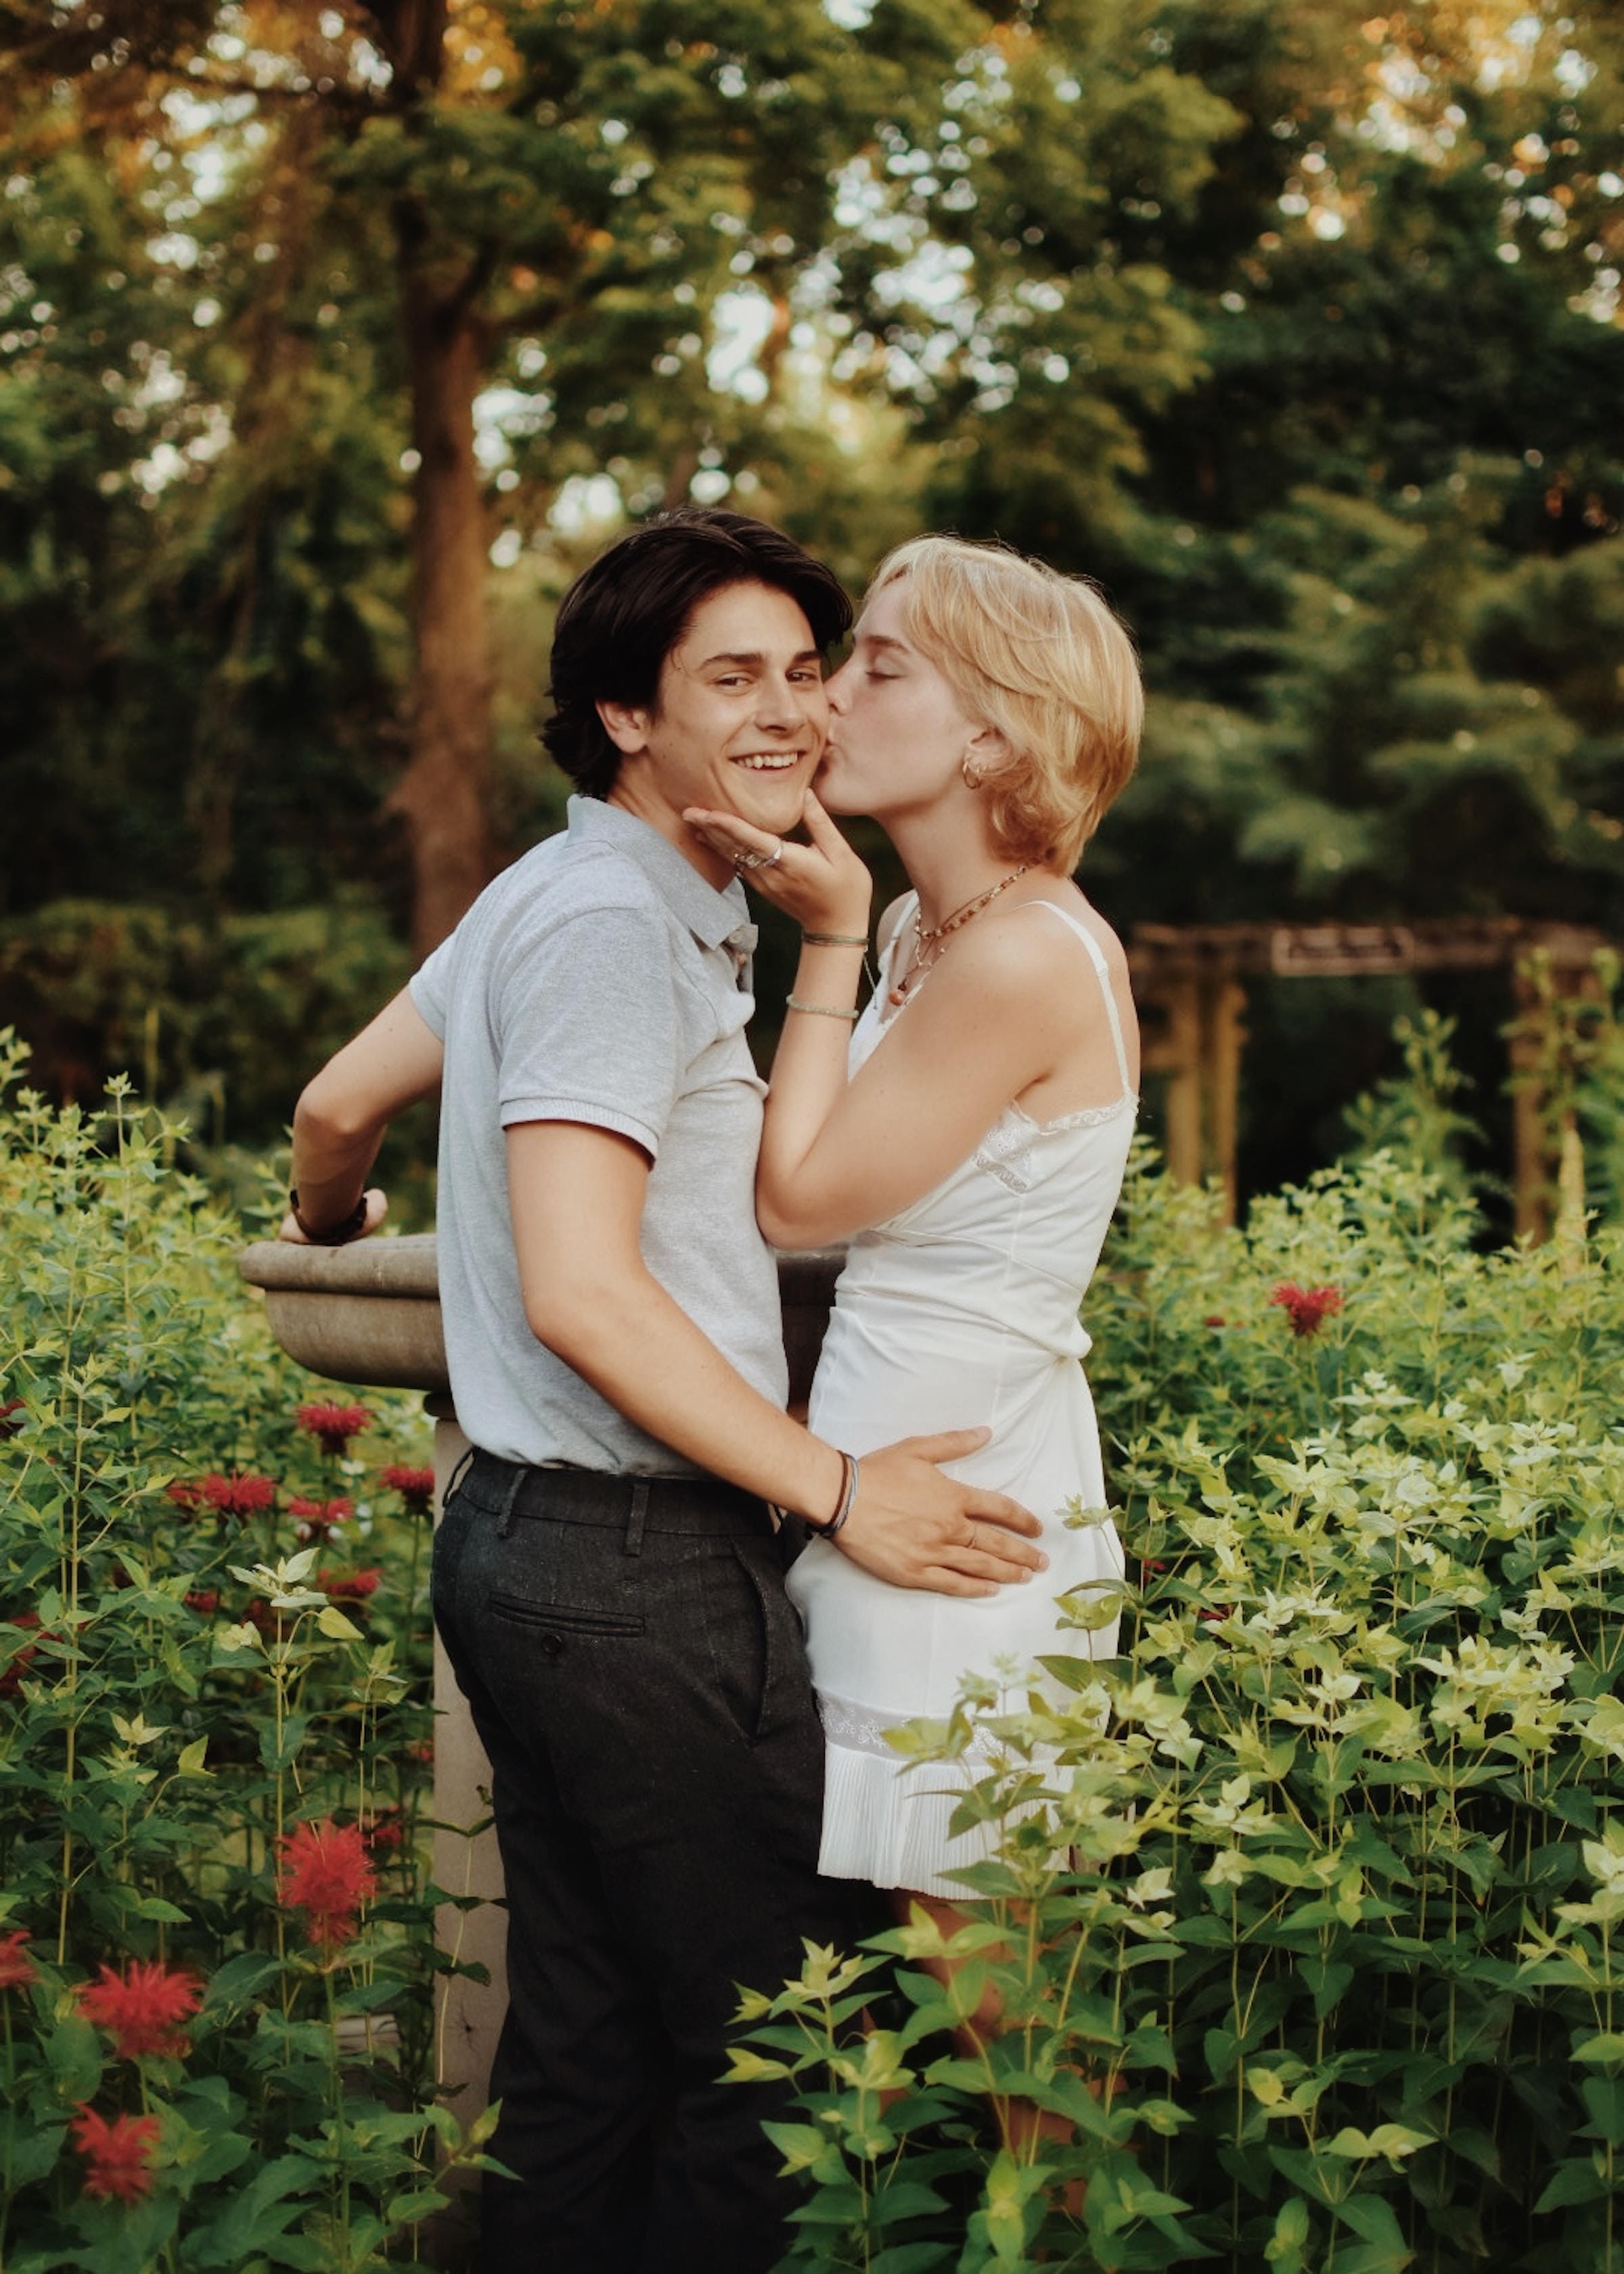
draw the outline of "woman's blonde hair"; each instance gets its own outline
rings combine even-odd
[[[1085,579],[1064,576],[1000,545],[928,535],[898,546],[878,565],[868,595],[906,579],[905,621],[909,638],[948,681],[966,713],[1000,732],[1010,747],[1008,762],[984,776],[995,840],[1006,855],[1070,873],[1110,803],[1125,786],[1136,760],[1142,727],[1143,697],[1137,657],[1130,636],[1095,587]]]

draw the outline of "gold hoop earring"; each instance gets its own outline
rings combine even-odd
[[[967,756],[961,762],[961,774],[966,787],[973,791],[978,790],[983,784],[984,777],[981,772],[974,768]]]

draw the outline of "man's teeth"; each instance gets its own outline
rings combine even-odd
[[[733,763],[754,771],[789,771],[801,763],[801,753],[748,755],[736,758]]]

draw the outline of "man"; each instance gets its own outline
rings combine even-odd
[[[778,531],[732,513],[670,515],[621,538],[570,590],[557,620],[547,745],[577,786],[567,828],[503,873],[401,996],[305,1089],[295,1118],[295,1195],[284,1237],[342,1239],[375,1228],[385,1201],[361,1186],[391,1114],[440,1087],[440,1272],[453,1397],[475,1451],[450,1497],[435,1551],[435,1614],[489,1756],[509,1910],[509,2005],[492,2082],[504,2106],[492,2151],[517,2177],[486,2183],[483,2236],[485,2274],[755,2274],[787,2247],[776,2157],[760,2132],[764,2095],[719,2083],[737,1983],[770,1988],[800,1969],[802,1940],[852,1938],[851,1890],[817,1878],[822,1740],[768,1502],[838,1531],[843,1550],[895,1583],[981,1593],[1041,1564],[1026,1512],[940,1473],[986,1438],[981,1429],[891,1447],[856,1465],[788,1419],[775,1267],[753,1215],[761,1090],[744,1043],[751,929],[737,877],[682,822],[685,806],[730,809],[776,833],[794,826],[825,736],[822,653],[849,628],[850,606],[830,574]]]

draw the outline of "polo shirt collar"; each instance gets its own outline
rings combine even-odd
[[[666,838],[639,817],[598,799],[572,794],[568,802],[568,832],[579,842],[608,844],[638,862],[683,924],[706,947],[731,946],[740,955],[748,955],[756,945],[757,929],[749,920],[748,900],[737,877],[718,892]]]

